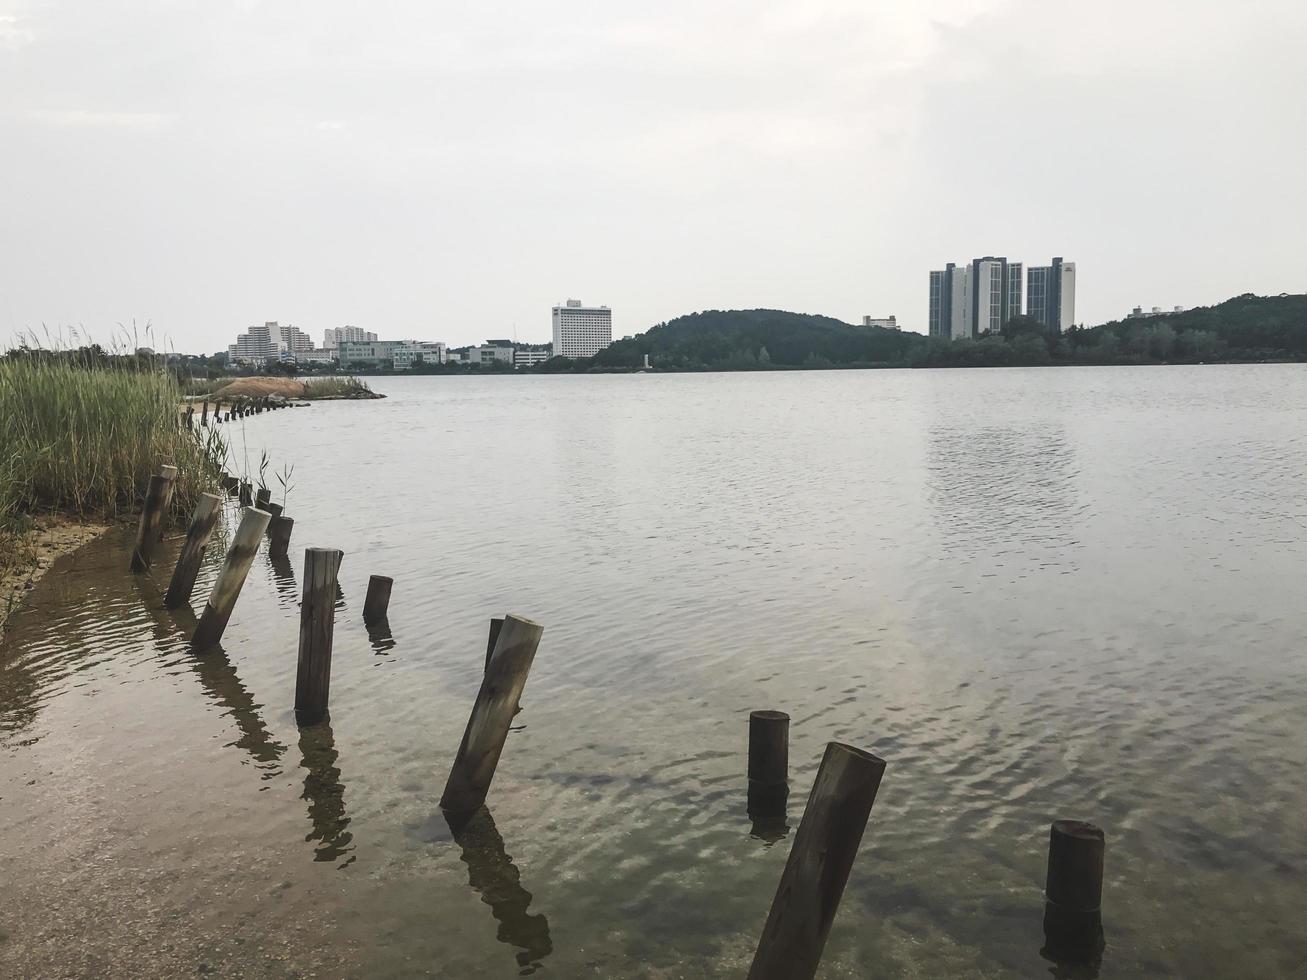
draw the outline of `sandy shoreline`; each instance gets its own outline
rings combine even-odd
[[[38,520],[32,532],[24,536],[18,544],[19,557],[15,565],[0,571],[0,636],[3,636],[5,623],[9,615],[20,607],[26,595],[40,580],[58,558],[75,550],[109,530],[110,524],[86,523],[58,515],[48,515]]]

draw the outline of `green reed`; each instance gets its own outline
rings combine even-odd
[[[30,517],[46,513],[61,513],[84,519],[113,518],[136,510],[151,477],[164,462],[179,467],[179,479],[173,496],[175,510],[183,514],[192,507],[199,492],[213,488],[227,450],[220,435],[211,429],[198,429],[198,435],[178,426],[180,390],[174,377],[160,365],[150,366],[131,358],[78,357],[77,352],[37,350],[0,360],[0,531],[18,532]]]

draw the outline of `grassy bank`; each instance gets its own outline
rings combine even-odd
[[[180,469],[173,507],[183,514],[193,507],[197,494],[216,485],[218,466],[225,452],[217,433],[204,429],[199,439],[177,426],[177,405],[182,393],[173,377],[162,369],[142,368],[134,363],[80,357],[74,352],[34,351],[0,360],[0,564],[21,558],[23,538],[35,518],[54,513],[82,520],[113,519],[135,511],[151,476],[166,461]]]

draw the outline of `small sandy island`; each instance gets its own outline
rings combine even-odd
[[[351,379],[324,378],[311,380],[307,382],[285,377],[256,376],[237,378],[217,389],[211,397],[223,401],[245,398],[278,397],[288,400],[372,399],[385,397],[360,384],[353,383]]]

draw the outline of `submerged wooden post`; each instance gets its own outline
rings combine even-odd
[[[496,643],[505,619],[498,617],[492,617],[490,621],[486,653],[485,668],[488,669],[493,655]]]
[[[262,509],[266,510],[272,515],[273,519],[280,517],[284,509],[283,505],[270,502]]]
[[[238,478],[228,475],[224,475],[221,482],[224,489],[231,497],[239,494],[240,482]]]
[[[788,736],[790,717],[787,713],[771,710],[752,711],[749,718],[748,775],[748,813],[755,823],[779,816],[784,816],[788,795]]]
[[[1101,908],[1105,838],[1103,831],[1094,824],[1075,820],[1057,820],[1051,824],[1046,878],[1044,927],[1045,937],[1045,954],[1056,960],[1087,962],[1096,959],[1104,948]]]
[[[328,708],[337,575],[343,552],[331,549],[310,548],[305,550],[305,566],[302,596],[295,706],[297,722],[302,725],[314,724],[326,716]]]
[[[193,405],[188,404],[185,415],[185,425],[188,430],[193,430],[193,418],[194,412]]]
[[[271,490],[265,487],[261,487],[257,491],[255,499],[255,507],[266,510],[271,498]]]
[[[197,650],[204,650],[217,644],[221,638],[254,558],[270,517],[267,513],[253,508],[246,508],[242,513],[241,521],[223,566],[214,585],[192,639],[192,646]]]
[[[174,570],[164,601],[165,608],[175,608],[187,603],[190,599],[204,552],[221,510],[221,498],[215,494],[203,493],[200,497],[188,528],[186,539]]]
[[[543,632],[542,626],[523,618],[508,614],[505,619],[467,724],[463,738],[439,804],[445,810],[465,813],[474,810],[485,802],[519,700],[523,690]]]
[[[164,513],[171,497],[171,490],[177,471],[175,467],[164,467],[164,473],[151,476],[138,528],[138,534],[130,565],[132,572],[142,572],[149,569],[154,549],[160,539]]]
[[[239,502],[242,506],[249,507],[253,505],[253,485],[246,481],[241,481],[239,487]]]
[[[369,579],[367,591],[363,608],[363,617],[365,624],[371,624],[378,623],[387,618],[389,602],[393,585],[393,578],[379,575],[372,575]]]
[[[268,556],[274,560],[285,558],[288,553],[288,547],[294,524],[294,519],[279,515],[271,519],[268,530],[269,544]]]
[[[207,397],[203,401],[201,417],[201,426],[207,427],[209,414],[208,409],[208,402]]]
[[[886,762],[868,752],[837,742],[828,743],[748,975],[748,980],[810,980],[815,976],[824,946],[884,772]]]

